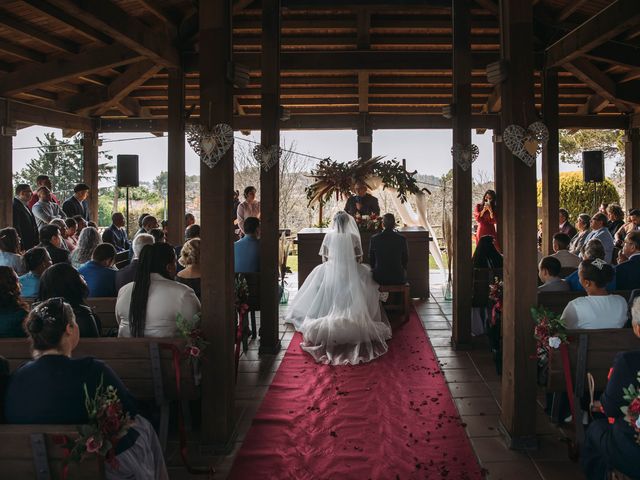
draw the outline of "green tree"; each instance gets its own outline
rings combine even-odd
[[[582,160],[582,152],[590,150],[602,150],[606,159],[613,159],[617,162],[612,177],[618,181],[623,174],[624,144],[623,139],[624,131],[620,130],[579,130],[575,133],[571,133],[567,130],[561,130],[559,137],[560,160],[565,163],[574,164],[581,164]]]
[[[614,184],[608,179],[601,183],[597,184],[597,190],[595,184],[586,183],[583,181],[582,172],[577,171],[560,173],[560,206],[568,210],[570,216],[570,220],[574,223],[577,216],[582,213],[594,214],[601,202],[608,203],[619,203],[620,197]],[[537,183],[537,197],[538,205],[542,205],[542,184],[539,180]]]
[[[44,134],[44,139],[36,137],[39,144],[38,157],[30,160],[27,165],[14,176],[15,183],[26,183],[32,186],[36,186],[36,178],[40,175],[48,175],[52,182],[54,191],[57,197],[62,200],[72,194],[75,185],[84,181],[83,174],[83,148],[81,144],[82,137],[78,135],[69,140],[56,138],[54,132]],[[99,180],[109,180],[115,167],[104,162],[99,164]],[[104,152],[100,152],[99,159],[110,161],[113,157]]]

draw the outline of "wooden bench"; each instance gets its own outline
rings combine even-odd
[[[102,329],[100,333],[104,336],[117,329],[119,325],[115,312],[115,308],[117,300],[117,297],[94,297],[86,299],[86,303],[94,312],[99,318],[101,323]],[[28,303],[30,307],[35,300],[34,298],[26,298],[22,298]]]
[[[586,292],[571,291],[569,292],[544,292],[538,293],[538,305],[543,306],[548,310],[561,315],[567,304],[572,300],[576,298],[586,296]],[[624,290],[610,292],[614,294],[622,296],[628,301],[632,291]]]
[[[383,308],[388,312],[392,314],[396,312],[400,312],[404,322],[408,321],[410,316],[411,310],[410,285],[409,283],[398,285],[379,285],[379,291],[389,293],[388,301],[383,303]],[[391,301],[395,293],[399,294],[400,299],[396,302]]]
[[[116,254],[115,265],[118,270],[119,270],[129,265],[130,261],[130,253],[129,249],[124,251],[119,252]]]

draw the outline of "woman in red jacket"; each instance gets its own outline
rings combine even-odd
[[[488,235],[493,237],[495,246],[500,250],[496,229],[497,220],[496,197],[495,191],[491,190],[487,190],[483,196],[483,202],[476,205],[474,215],[475,218],[478,223],[478,227],[476,233],[476,246],[482,237]]]

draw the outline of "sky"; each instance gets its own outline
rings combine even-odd
[[[422,174],[440,176],[448,172],[453,164],[450,152],[452,130],[375,130],[373,134],[373,155],[382,155],[388,158],[406,159],[408,171],[416,170]],[[101,135],[103,142],[101,150],[109,152],[115,159],[117,154],[139,154],[140,181],[150,182],[162,171],[167,169],[167,137],[158,137],[144,133],[111,133]],[[351,161],[357,157],[357,138],[355,130],[324,130],[320,131],[283,131],[281,135],[286,144],[295,143],[295,151],[320,158],[330,157],[334,160],[343,161]],[[13,168],[15,172],[24,167],[30,159],[36,156],[37,148],[30,148],[38,145],[35,137],[43,137],[44,133],[54,131],[57,137],[62,138],[62,130],[33,126],[18,131],[13,143]],[[493,179],[493,158],[492,131],[488,130],[480,136],[473,131],[472,140],[479,148],[479,157],[473,165],[473,174],[476,179],[480,173],[486,179]],[[186,175],[199,174],[199,159],[186,143]],[[260,141],[260,132],[254,130],[248,137],[236,132],[236,142],[240,143],[246,140]],[[561,164],[560,171],[580,170],[580,166]],[[613,161],[607,161],[606,168],[607,174],[611,173],[614,167]],[[537,164],[538,179],[540,177],[540,158]]]

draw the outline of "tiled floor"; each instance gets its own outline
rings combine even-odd
[[[495,368],[487,348],[479,348],[466,352],[457,352],[450,347],[451,327],[451,302],[444,301],[442,285],[438,285],[439,275],[432,275],[431,298],[425,301],[415,301],[415,307],[421,318],[443,370],[453,397],[464,422],[473,447],[481,465],[488,473],[487,478],[491,480],[556,480],[579,480],[584,478],[578,465],[568,460],[566,443],[562,432],[550,424],[541,407],[537,413],[537,425],[539,450],[530,452],[519,452],[507,449],[498,430],[498,421],[500,413],[500,378],[495,372]],[[215,479],[226,478],[239,448],[293,336],[293,328],[282,321],[287,307],[281,310],[281,328],[282,350],[279,354],[258,356],[258,341],[252,342],[247,353],[241,357],[237,384],[236,397],[239,410],[238,434],[231,454],[213,458],[201,458],[202,462],[213,461],[216,469]],[[178,458],[170,458],[172,479],[192,478],[179,466]],[[295,296],[292,290],[290,301]]]

